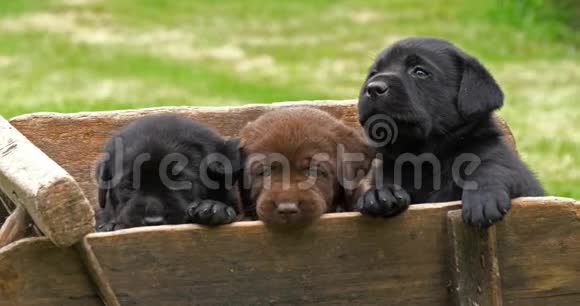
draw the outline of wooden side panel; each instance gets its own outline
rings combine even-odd
[[[502,306],[502,299],[500,273],[497,260],[497,244],[496,227],[484,228],[478,228],[465,225],[463,221],[461,209],[448,212],[448,222],[449,242],[451,246],[450,264],[449,268],[452,276],[452,294],[455,305],[460,306],[471,306],[475,305],[486,306]]]
[[[355,213],[328,214],[316,224],[308,228],[283,231],[264,227],[261,222],[243,222],[216,228],[188,225],[136,228],[110,233],[89,234],[84,241],[84,247],[90,247],[94,256],[88,263],[98,261],[99,280],[109,284],[120,305],[336,305],[450,305],[454,302],[449,292],[452,285],[449,262],[452,254],[447,233],[453,233],[465,242],[479,231],[461,231],[462,226],[459,222],[446,223],[448,211],[458,209],[459,203],[415,205],[399,217],[385,220],[362,217]],[[570,199],[545,197],[516,199],[508,217],[496,226],[497,248],[504,305],[552,305],[565,306],[580,305],[580,202]],[[31,305],[102,305],[77,252],[82,248],[57,248],[46,238],[28,238],[0,249],[0,306]],[[463,244],[462,256],[470,254],[475,258],[465,258],[466,265],[482,265],[476,251]],[[474,246],[491,258],[494,252],[489,242]],[[484,301],[478,305],[493,305],[501,300],[490,303]]]
[[[499,223],[497,227],[498,247],[498,257],[501,271],[504,305],[511,305],[518,306],[522,305],[539,306],[551,305],[566,306],[580,305],[580,201],[569,199],[545,197],[547,198],[523,198],[518,200],[519,206],[512,210],[504,222]]]
[[[240,130],[247,122],[252,121],[265,112],[283,107],[308,106],[319,108],[330,113],[350,126],[359,127],[356,101],[347,100],[345,101],[315,101],[287,102],[259,105],[248,105],[237,107],[166,107],[124,111],[80,113],[70,114],[42,113],[25,115],[13,118],[10,122],[31,141],[71,174],[76,180],[92,203],[96,203],[95,181],[93,177],[95,162],[98,157],[104,143],[113,130],[117,129],[138,118],[148,115],[167,113],[183,114],[215,128],[225,136],[236,136]],[[505,133],[507,142],[513,145],[513,138],[505,122],[498,117],[498,123]]]
[[[102,304],[88,277],[76,251],[72,248],[56,248],[48,238],[27,238],[0,249],[0,306],[76,306],[80,305],[87,306],[101,306]]]
[[[166,226],[150,228],[135,228],[112,233],[98,233],[87,236],[86,241],[92,248],[121,305],[345,305],[449,305],[448,287],[450,281],[446,268],[448,250],[446,222],[446,214],[449,209],[458,209],[457,203],[415,205],[403,215],[387,220],[362,217],[356,213],[329,214],[312,227],[291,231],[270,230],[258,222],[244,222],[212,229],[193,225]]]

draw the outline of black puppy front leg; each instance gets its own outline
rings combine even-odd
[[[190,221],[194,223],[205,225],[220,225],[232,223],[236,220],[236,212],[234,208],[222,202],[211,200],[201,200],[193,202],[187,209],[186,212]]]
[[[511,200],[509,184],[509,179],[514,177],[514,173],[508,169],[499,165],[489,164],[477,170],[469,179],[471,186],[468,188],[464,186],[462,193],[462,213],[464,222],[469,225],[484,227],[489,226],[503,219],[504,215],[511,209]]]
[[[392,184],[388,184],[378,187],[374,186],[363,194],[361,196],[358,200],[357,205],[358,210],[364,215],[375,217],[391,217],[399,214],[406,210],[410,203],[410,197],[408,193],[399,186]]]

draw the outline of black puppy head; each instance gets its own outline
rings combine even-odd
[[[396,132],[407,139],[425,139],[433,135],[442,135],[448,133],[465,122],[487,114],[502,106],[503,100],[502,91],[488,71],[474,58],[468,55],[447,41],[433,38],[410,38],[399,41],[382,51],[369,69],[369,73],[361,89],[359,99],[359,121],[366,127],[372,124],[371,120],[380,120],[380,115],[387,116],[395,123]]]
[[[108,159],[101,160],[98,166],[99,185],[98,198],[103,217],[102,223],[111,223],[114,229],[118,229],[142,226],[185,223],[185,211],[189,203],[193,202],[197,194],[204,194],[208,192],[203,188],[199,188],[199,176],[193,167],[175,162],[166,165],[157,157],[144,152],[137,154],[126,154],[122,156],[122,161],[115,161],[118,156],[113,155]]]
[[[133,131],[129,128],[112,137],[105,147],[105,154],[97,165],[99,214],[101,220],[97,220],[98,225],[104,225],[110,228],[100,229],[106,231],[141,226],[169,224],[179,224],[188,222],[186,211],[190,204],[197,201],[209,199],[229,204],[239,210],[235,205],[239,202],[235,186],[238,177],[241,173],[241,165],[238,139],[226,140],[200,126],[184,126],[177,124],[163,133],[163,121],[155,123],[155,130],[146,124],[140,124]],[[178,133],[185,130],[184,134]]]

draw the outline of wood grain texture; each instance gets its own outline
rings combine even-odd
[[[91,206],[76,182],[68,173],[33,144],[7,121],[0,117],[0,179],[0,189],[14,204],[24,206],[38,228],[58,246],[68,246],[78,241],[86,234],[94,231],[94,218]]]
[[[80,260],[78,255],[73,248],[58,248],[47,238],[26,238],[0,249],[0,306],[76,306],[80,305],[87,306],[103,306],[92,285]]]
[[[95,163],[105,142],[114,130],[119,128],[138,118],[149,115],[169,113],[185,115],[213,127],[226,136],[236,136],[243,126],[268,111],[284,107],[307,106],[316,107],[328,112],[350,126],[359,127],[356,101],[352,100],[336,101],[305,101],[247,105],[236,107],[165,107],[134,110],[103,112],[94,112],[67,114],[53,113],[39,113],[24,115],[13,118],[10,122],[31,141],[71,174],[79,184],[93,205],[96,205],[96,182],[94,178],[94,171]],[[506,141],[515,148],[512,135],[504,121],[497,117],[499,125],[506,135]]]
[[[495,227],[485,228],[478,228],[465,225],[463,221],[461,209],[448,212],[448,224],[449,242],[451,246],[450,263],[449,269],[451,273],[453,283],[451,290],[455,305],[460,306],[502,306],[502,299],[500,272],[497,259],[497,239]]]
[[[121,305],[406,305],[449,305],[447,287],[450,281],[446,268],[447,250],[446,212],[458,208],[458,203],[414,205],[403,215],[388,220],[363,217],[356,213],[329,214],[312,227],[293,231],[270,230],[260,222],[243,222],[217,228],[209,228],[193,225],[166,226],[129,229],[111,233],[88,234],[86,241],[91,246],[114,290]]]
[[[544,197],[542,198],[521,198],[515,202],[517,207],[511,210],[506,219],[497,225],[498,249],[498,257],[501,273],[504,304],[518,306],[522,305],[539,306],[552,305],[565,306],[580,305],[580,201],[562,198]]]
[[[74,246],[77,250],[87,270],[88,274],[91,278],[101,299],[106,306],[121,306],[112,287],[104,272],[100,263],[94,253],[90,244],[86,243],[86,239],[83,239],[83,241],[78,243]]]
[[[459,203],[449,203],[413,205],[401,216],[387,220],[362,217],[356,213],[329,214],[310,228],[285,232],[268,228],[259,222],[242,222],[217,228],[188,225],[135,228],[116,232],[89,234],[84,242],[92,248],[104,280],[108,280],[120,305],[421,305],[451,305],[453,295],[448,293],[452,285],[449,261],[452,254],[448,238],[447,212],[460,208]],[[540,305],[577,306],[580,301],[580,253],[579,202],[571,199],[546,197],[516,199],[506,220],[496,225],[497,255],[501,272],[504,305]],[[57,248],[46,238],[27,238],[0,249],[0,306],[27,305],[102,305],[75,248]]]

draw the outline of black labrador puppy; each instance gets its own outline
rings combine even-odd
[[[233,222],[241,211],[236,182],[241,173],[241,164],[238,139],[226,140],[215,131],[188,118],[172,115],[155,115],[136,120],[114,134],[105,145],[103,158],[98,162],[97,171],[99,186],[98,192],[97,231],[109,231],[131,227],[170,224],[178,224],[191,222],[208,225],[219,225]]]
[[[407,38],[399,41],[382,51],[371,67],[360,93],[358,107],[360,123],[364,126],[369,141],[375,145],[382,156],[382,167],[374,170],[382,173],[376,176],[371,188],[362,195],[358,203],[362,213],[373,216],[393,216],[405,210],[410,203],[423,203],[462,200],[463,204],[462,214],[465,223],[478,226],[488,226],[502,219],[511,206],[511,198],[523,196],[541,196],[545,193],[539,182],[511,148],[505,143],[492,115],[503,103],[503,93],[494,79],[479,61],[456,47],[448,41],[432,38]]]

